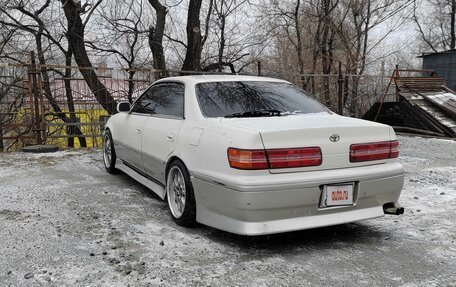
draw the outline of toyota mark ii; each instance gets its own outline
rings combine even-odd
[[[282,80],[261,77],[226,75],[172,77],[158,80],[139,96],[133,104],[122,102],[118,104],[118,113],[112,116],[105,125],[103,153],[105,167],[110,174],[120,169],[153,191],[162,199],[167,201],[172,218],[178,225],[189,226],[197,222],[236,234],[251,235],[269,234],[327,226],[374,218],[389,214],[400,214],[404,210],[398,203],[404,180],[403,166],[398,162],[399,144],[393,129],[389,126],[364,120],[340,116],[330,111],[313,98],[290,83]]]

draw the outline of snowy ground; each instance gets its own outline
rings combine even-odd
[[[203,226],[187,229],[176,226],[170,218],[166,204],[152,193],[123,174],[114,176],[106,173],[101,163],[99,151],[60,152],[53,154],[34,155],[18,153],[0,154],[0,286],[253,286],[456,286],[456,141],[405,137],[399,137],[402,146],[401,160],[406,169],[406,181],[400,202],[407,210],[403,216],[389,216],[378,219],[325,228],[253,238],[234,235]]]

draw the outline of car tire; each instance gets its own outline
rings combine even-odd
[[[110,130],[106,130],[103,136],[103,159],[104,165],[108,173],[113,174],[114,174],[118,171],[115,167],[116,159],[116,155],[113,141],[112,136]]]
[[[167,174],[166,187],[166,194],[169,210],[174,221],[179,225],[188,227],[194,225],[196,221],[196,205],[193,188],[188,171],[184,164],[180,160],[175,160],[170,166]]]

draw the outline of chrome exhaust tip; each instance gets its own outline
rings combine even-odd
[[[395,215],[400,215],[404,213],[404,208],[402,207],[395,207],[397,206],[393,203],[386,203],[388,204],[384,204],[383,207],[384,214]]]

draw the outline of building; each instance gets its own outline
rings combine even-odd
[[[446,86],[453,90],[456,90],[456,49],[450,50],[441,52],[429,53],[424,53],[420,56],[423,60],[422,68],[426,70],[429,69],[435,70],[438,76],[440,76],[444,78],[446,82]]]

